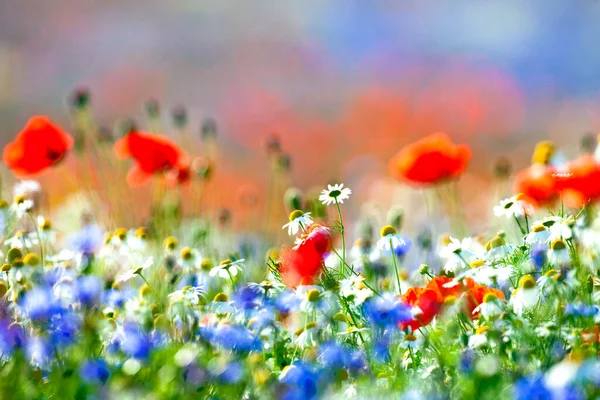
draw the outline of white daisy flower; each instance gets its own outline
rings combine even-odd
[[[299,347],[303,349],[316,346],[317,344],[317,324],[314,322],[310,322],[304,327],[299,329],[296,333],[296,337],[294,341]]]
[[[230,279],[233,277],[237,276],[238,273],[244,265],[244,259],[240,259],[235,261],[228,260],[223,260],[220,264],[212,268],[209,273],[210,277],[218,276],[223,279]]]
[[[178,304],[182,304],[185,306],[191,306],[199,304],[199,298],[204,296],[206,294],[205,290],[201,287],[197,286],[186,286],[179,290],[175,291],[168,295],[171,305]]]
[[[550,236],[550,232],[543,224],[539,224],[533,226],[530,232],[524,237],[525,243],[532,245],[533,244],[544,244],[548,242]]]
[[[366,299],[373,296],[373,292],[365,286],[364,281],[365,278],[361,275],[355,275],[340,281],[340,295],[346,298],[351,298],[355,305],[359,306],[359,305],[363,304]]]
[[[287,224],[283,225],[282,229],[288,229],[288,235],[295,235],[301,230],[306,231],[310,225],[312,225],[313,221],[310,215],[310,212],[305,213],[300,210],[295,210],[289,214],[289,221]]]
[[[36,235],[32,233],[28,233],[23,231],[17,231],[13,236],[5,240],[4,244],[10,248],[17,248],[21,249],[26,248],[31,248],[39,243],[39,241]]]
[[[381,229],[381,236],[377,243],[377,249],[384,254],[388,255],[396,249],[401,246],[405,246],[407,242],[396,233],[396,229],[388,224]]]
[[[537,305],[540,299],[539,292],[535,279],[530,275],[525,275],[520,279],[518,287],[513,293],[509,301],[512,306],[515,313],[520,316],[525,311],[531,309]]]
[[[210,308],[214,313],[219,314],[223,314],[234,313],[235,309],[229,300],[227,295],[223,292],[219,292],[214,298],[210,306]]]
[[[461,241],[453,237],[448,237],[446,245],[441,248],[439,252],[440,257],[445,261],[444,270],[448,272],[454,272],[466,268],[475,260],[483,258],[483,248],[477,241],[472,238],[465,238]]]
[[[471,263],[471,269],[465,273],[465,277],[471,277],[476,282],[490,287],[496,283],[501,286],[508,282],[512,274],[514,268],[512,265],[500,266],[494,266],[484,263],[481,259]]]
[[[469,337],[468,343],[468,347],[474,349],[480,348],[487,344],[487,337],[486,333],[489,327],[484,325],[477,328],[474,334]]]
[[[153,265],[153,258],[148,256],[144,262],[131,268],[124,273],[117,277],[116,282],[119,283],[123,283],[127,282],[137,276],[142,277],[142,273]]]
[[[34,180],[24,180],[17,183],[13,186],[13,196],[16,197],[22,196],[28,198],[40,192],[41,190],[41,186],[39,182]]]
[[[495,236],[495,237],[488,241],[485,247],[486,251],[485,258],[487,261],[492,262],[499,260],[511,254],[514,250],[514,246],[506,243],[503,237],[499,236]]]
[[[486,293],[483,298],[483,302],[473,310],[473,314],[480,313],[484,318],[488,319],[493,318],[501,314],[503,310],[502,304],[495,294],[491,293]]]
[[[194,272],[198,269],[202,261],[202,257],[200,252],[196,249],[188,247],[181,248],[180,254],[178,260],[179,265],[182,265],[183,273],[186,274]]]
[[[404,335],[402,344],[400,345],[408,349],[410,348],[411,349],[415,350],[421,348],[424,342],[424,338],[420,335],[417,335],[416,332],[412,332],[405,335]]]
[[[330,185],[329,184],[327,189],[324,189],[319,197],[319,201],[321,201],[324,205],[328,205],[335,204],[337,200],[338,204],[343,204],[343,201],[349,198],[352,193],[351,189],[345,188],[343,183],[340,184]]]
[[[526,215],[532,215],[534,210],[531,204],[523,200],[524,195],[523,197],[522,193],[517,195],[500,201],[500,205],[494,207],[494,214],[499,217],[504,216],[507,218],[522,217]]]
[[[33,209],[34,205],[34,201],[30,199],[25,199],[22,197],[17,197],[9,209],[14,212],[18,219],[22,218],[29,213]]]
[[[543,225],[547,227],[550,233],[548,240],[552,241],[556,239],[560,239],[567,240],[573,238],[572,230],[572,226],[574,223],[574,218],[569,215],[568,216],[562,217],[554,216],[546,218],[542,222]]]
[[[548,259],[549,262],[554,265],[557,266],[567,265],[571,263],[571,259],[569,251],[567,244],[563,239],[558,238],[551,241],[550,248],[547,253]]]
[[[311,285],[300,285],[296,290],[296,295],[301,301],[299,308],[305,312],[310,313],[316,310],[330,314],[333,309],[333,302],[331,301],[330,292],[328,292],[319,286]]]

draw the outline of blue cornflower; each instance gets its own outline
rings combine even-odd
[[[42,368],[46,366],[50,361],[50,357],[52,353],[51,346],[46,338],[38,337],[33,337],[27,342],[26,347],[26,354],[30,362],[34,365]]]
[[[412,246],[412,241],[407,237],[403,237],[402,235],[401,240],[402,238],[400,245],[394,247],[394,253],[396,256],[401,258],[405,256],[410,250]]]
[[[69,239],[69,247],[78,252],[86,254],[91,254],[101,247],[104,242],[104,231],[98,224],[86,224],[75,234]]]
[[[105,292],[105,297],[107,305],[113,307],[118,308],[122,307],[127,300],[134,298],[137,294],[135,290],[130,287],[128,287],[122,290],[112,288]]]
[[[543,244],[534,244],[531,249],[531,261],[533,265],[537,270],[541,270],[544,265],[546,264],[547,260],[547,246]]]
[[[396,326],[400,323],[412,320],[411,308],[394,296],[387,293],[380,297],[378,296],[372,297],[364,303],[363,308],[366,318],[374,325],[381,328],[386,328]]]
[[[243,375],[243,368],[241,364],[237,361],[233,361],[226,364],[224,369],[218,374],[217,378],[221,381],[225,383],[232,384],[238,383],[242,379]]]
[[[81,366],[79,370],[79,374],[86,382],[94,384],[103,383],[107,381],[110,375],[110,371],[108,365],[104,360],[100,359],[89,359],[84,362]]]
[[[68,345],[74,342],[77,333],[80,329],[82,322],[81,316],[71,311],[63,310],[62,312],[54,314],[50,319],[49,330],[51,342],[56,346],[61,346]]]
[[[260,340],[255,336],[251,334],[249,330],[244,327],[227,324],[222,324],[217,326],[209,328],[201,328],[199,332],[200,336],[205,340],[216,346],[229,350],[240,352],[249,352],[255,350],[260,350],[261,346]]]
[[[259,289],[255,287],[249,286],[245,286],[240,288],[234,293],[233,298],[234,303],[236,308],[246,310],[257,308],[259,306],[262,295]]]
[[[288,313],[294,311],[298,309],[301,303],[301,301],[298,297],[293,291],[289,290],[283,290],[275,300],[275,306],[278,311],[282,313]]]
[[[60,310],[59,304],[55,299],[50,289],[45,287],[37,287],[25,293],[22,303],[22,308],[25,313],[30,319],[40,321],[47,320]]]
[[[544,400],[552,398],[551,394],[545,386],[544,384],[543,377],[539,374],[522,378],[515,383],[514,388],[514,396],[516,400]]]
[[[25,344],[26,339],[25,332],[20,324],[15,323],[11,324],[8,320],[0,320],[0,353],[6,355],[10,355],[14,349],[18,348],[22,348]]]
[[[125,323],[123,330],[123,335],[121,343],[121,348],[123,352],[132,357],[139,359],[144,359],[148,357],[151,347],[151,343],[147,335],[142,331],[133,323]]]
[[[323,365],[323,367],[330,369],[341,369],[345,367],[348,356],[348,350],[343,347],[339,344],[335,342],[327,342],[323,343],[319,349],[318,359],[319,363]]]
[[[309,400],[317,398],[318,392],[318,385],[319,375],[313,367],[303,362],[299,361],[285,367],[279,378],[280,382],[286,385],[287,389],[282,398],[285,400]]]
[[[590,305],[582,303],[570,303],[565,306],[564,311],[565,315],[569,316],[582,317],[587,318],[595,316],[598,312],[598,306]]]
[[[99,303],[101,300],[103,292],[103,283],[100,278],[92,275],[88,275],[83,277],[78,280],[76,290],[77,294],[76,297],[78,301],[85,305],[90,306]]]
[[[391,355],[389,349],[390,345],[390,341],[388,335],[384,335],[375,340],[373,344],[373,355],[376,360],[382,363],[387,363],[391,359]]]

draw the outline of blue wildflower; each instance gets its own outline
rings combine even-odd
[[[81,366],[79,370],[80,375],[86,382],[94,384],[103,383],[107,381],[110,375],[110,371],[108,365],[104,360],[100,359],[89,359],[84,362]]]
[[[201,328],[199,331],[200,336],[205,340],[216,346],[229,350],[239,352],[248,352],[256,350],[260,350],[261,346],[260,340],[256,336],[252,335],[250,331],[244,327],[227,324],[222,324],[217,326],[208,328]]]
[[[345,367],[348,356],[347,355],[348,351],[339,344],[335,342],[326,342],[319,347],[318,359],[319,363],[323,365],[325,368],[334,369],[341,369]]]
[[[96,224],[86,224],[74,235],[68,240],[69,244],[69,247],[75,251],[85,254],[93,254],[104,242],[104,232],[100,226]]]
[[[89,275],[83,277],[78,280],[77,285],[77,293],[76,297],[78,301],[85,305],[90,306],[99,303],[101,300],[103,292],[103,282],[96,276]]]
[[[151,343],[147,335],[142,331],[133,323],[126,323],[123,329],[123,336],[120,345],[123,352],[132,357],[139,359],[144,359],[148,357],[151,347]]]
[[[22,301],[22,308],[25,313],[30,319],[39,321],[44,320],[48,320],[51,316],[60,311],[59,305],[55,299],[50,289],[45,287],[37,287],[26,293]]]
[[[401,239],[400,244],[394,247],[394,253],[396,256],[401,258],[405,256],[410,250],[412,246],[412,241],[407,237],[401,237]]]
[[[106,303],[112,307],[119,308],[123,306],[126,301],[136,296],[136,291],[129,287],[121,290],[110,288],[105,294]]]
[[[317,398],[319,376],[316,370],[311,366],[303,362],[299,361],[285,367],[279,379],[287,388],[287,389],[282,398],[285,400],[309,400]]]
[[[411,308],[396,297],[390,294],[385,294],[382,296],[376,296],[369,299],[364,303],[363,308],[366,318],[374,325],[381,328],[387,328],[396,326],[400,323],[412,320]]]
[[[223,370],[221,371],[217,377],[219,380],[225,383],[232,384],[238,383],[242,379],[243,375],[243,367],[238,361],[234,361],[227,364]]]
[[[514,396],[516,400],[544,400],[552,398],[551,394],[545,386],[544,384],[543,377],[539,374],[522,378],[515,383],[514,390]]]
[[[73,312],[64,310],[63,312],[57,313],[52,316],[49,323],[49,328],[50,338],[53,344],[57,346],[61,346],[68,345],[74,342],[76,335],[79,331],[81,326],[81,316]]]
[[[52,353],[50,344],[46,338],[38,337],[33,337],[27,342],[26,347],[26,354],[29,360],[32,364],[44,368],[50,361],[50,357]]]
[[[542,244],[536,244],[532,246],[531,253],[530,255],[532,263],[536,268],[536,269],[541,270],[546,263],[547,259],[547,246]]]
[[[25,345],[26,337],[25,332],[20,324],[14,323],[11,324],[8,320],[0,320],[0,352],[5,355],[10,355],[14,349],[21,348]]]
[[[255,287],[249,286],[244,286],[236,291],[233,296],[233,300],[236,308],[246,310],[257,308],[259,306],[262,295],[259,289]]]
[[[297,310],[301,302],[297,295],[293,291],[289,290],[283,290],[275,300],[275,306],[278,311],[282,313],[288,313]]]
[[[598,312],[598,306],[590,305],[582,303],[570,303],[565,306],[564,312],[566,316],[570,316],[581,317],[585,318],[594,317]]]

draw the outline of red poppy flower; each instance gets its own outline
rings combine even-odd
[[[485,295],[489,293],[495,295],[499,299],[504,299],[505,297],[503,292],[497,289],[489,287],[472,282],[466,294],[466,309],[467,313],[471,318],[475,318],[479,315],[477,313],[473,314],[473,310],[483,302]]]
[[[459,177],[465,170],[471,158],[471,151],[468,145],[455,145],[445,133],[435,133],[405,147],[392,158],[389,165],[390,174],[395,178],[414,184],[434,184],[445,180]]]
[[[72,148],[74,141],[72,137],[50,121],[47,117],[41,116],[34,116],[27,123],[23,129],[17,136],[14,141],[6,145],[3,152],[3,161],[12,171],[18,177],[25,178],[42,172],[48,168],[60,162],[65,156],[68,151]]]
[[[597,201],[600,197],[600,166],[593,155],[589,154],[585,154],[567,164],[567,173],[559,182],[565,204],[572,207],[581,207],[589,201]]]
[[[319,275],[323,269],[324,255],[330,248],[331,244],[331,232],[329,228],[321,226],[317,224],[313,224],[309,230],[308,234],[296,248],[283,250],[280,257],[280,271],[283,282],[290,287],[296,287],[301,284],[308,285],[313,283]]]
[[[439,291],[431,288],[412,287],[408,289],[406,293],[402,296],[402,300],[407,304],[414,307],[418,307],[421,311],[412,321],[406,322],[399,325],[401,329],[407,329],[409,326],[413,331],[423,326],[428,325],[438,313],[441,309],[443,302],[443,297]]]
[[[555,200],[558,193],[558,186],[556,178],[556,171],[552,166],[538,163],[536,163],[521,171],[515,176],[514,189],[514,193],[522,193],[540,205],[550,203]]]
[[[122,159],[133,158],[136,162],[129,172],[127,179],[130,186],[139,186],[147,182],[153,175],[183,168],[188,164],[188,156],[173,142],[166,137],[151,133],[137,131],[133,131],[116,141],[114,146],[114,150],[117,157]]]

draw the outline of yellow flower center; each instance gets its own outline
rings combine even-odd
[[[496,236],[487,242],[485,247],[486,251],[488,251],[494,248],[497,248],[506,244],[506,243],[503,238],[499,236]]]
[[[489,327],[485,325],[484,325],[477,328],[476,329],[475,333],[478,334],[482,334],[488,331]]]
[[[190,261],[193,257],[193,255],[192,250],[188,247],[184,247],[181,251],[181,255],[182,259],[186,261]]]
[[[551,249],[554,250],[562,250],[566,248],[567,246],[564,240],[560,239],[556,239],[552,241],[551,245]]]
[[[535,287],[536,286],[536,282],[534,278],[530,275],[525,275],[520,279],[518,287],[525,289],[531,289]]]
[[[230,259],[225,259],[220,262],[220,266],[226,266],[232,263],[232,260]]]
[[[26,199],[25,196],[19,195],[14,197],[14,203],[18,205],[23,203]]]
[[[382,227],[380,233],[381,237],[386,237],[384,236],[396,234],[397,231],[396,230],[393,226],[389,225],[385,225],[387,226]]]
[[[11,248],[7,253],[7,259],[9,263],[13,263],[14,259],[23,257],[23,255],[20,249],[16,248]]]
[[[140,238],[141,239],[146,239],[147,237],[147,229],[144,227],[139,227],[136,231],[135,233],[136,237]]]
[[[540,224],[541,225],[536,225],[532,228],[532,232],[538,233],[539,232],[545,231],[548,229],[545,226]]]
[[[486,303],[492,302],[497,300],[497,296],[495,294],[491,293],[486,293],[483,298],[483,302]]]
[[[482,260],[479,259],[474,261],[470,264],[471,269],[472,268],[478,268],[484,265],[486,263]]]
[[[455,296],[449,295],[444,300],[444,304],[449,307],[454,305],[456,303],[456,299],[457,300]]]
[[[114,235],[114,236],[118,237],[121,241],[124,241],[126,239],[127,231],[125,228],[119,228],[115,230]]]
[[[289,220],[290,222],[295,220],[296,219],[300,217],[304,214],[302,210],[293,210],[289,215]]]
[[[405,340],[410,342],[414,342],[418,339],[417,338],[414,334],[410,333],[408,334],[406,334],[404,338]]]
[[[210,259],[203,259],[201,263],[201,268],[203,271],[207,271],[211,269],[213,266],[213,265]]]
[[[165,239],[164,244],[167,249],[172,251],[173,250],[178,246],[178,241],[175,237],[171,236]]]
[[[221,292],[214,297],[213,301],[216,302],[226,302],[228,301],[228,297],[225,293]]]
[[[319,290],[315,289],[312,289],[307,292],[307,298],[310,302],[314,302],[320,299],[320,294]]]
[[[40,260],[38,256],[36,254],[32,253],[29,253],[24,257],[23,262],[23,263],[28,265],[31,266],[35,266],[39,264]]]

